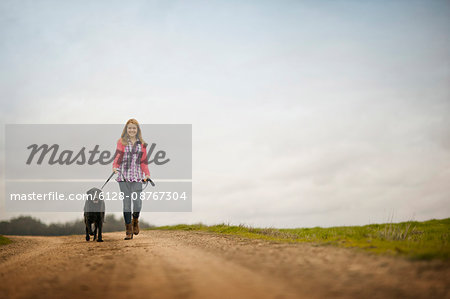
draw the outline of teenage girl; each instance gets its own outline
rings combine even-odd
[[[124,196],[123,201],[123,209],[126,231],[126,235],[125,240],[129,240],[133,238],[133,234],[137,235],[139,232],[138,220],[142,205],[142,200],[139,198],[142,191],[142,182],[150,178],[147,162],[147,154],[146,150],[147,144],[143,140],[139,124],[134,118],[127,121],[120,138],[117,143],[116,156],[113,165],[113,171],[119,175],[117,179],[120,189]],[[133,208],[130,207],[133,201]]]

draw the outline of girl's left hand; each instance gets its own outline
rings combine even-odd
[[[147,175],[144,179],[144,181],[148,181],[146,180],[150,179],[150,176]]]

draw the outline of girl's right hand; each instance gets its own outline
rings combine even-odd
[[[119,171],[115,168],[113,168],[113,171],[116,175],[118,172]]]

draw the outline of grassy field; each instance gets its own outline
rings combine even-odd
[[[398,223],[375,224],[363,226],[351,226],[324,228],[319,227],[311,228],[282,229],[264,228],[254,228],[243,225],[233,226],[223,224],[208,226],[202,224],[166,226],[151,228],[161,230],[193,230],[224,234],[230,234],[248,238],[282,242],[308,242],[319,246],[327,245],[351,248],[356,248],[374,253],[391,255],[423,260],[435,259],[450,260],[450,218],[420,222],[413,221]]]
[[[4,245],[8,244],[12,242],[11,240],[7,238],[2,236],[1,234],[0,236],[0,246],[3,245]]]

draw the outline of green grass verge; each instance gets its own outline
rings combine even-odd
[[[188,225],[183,224],[150,228],[154,230],[191,230],[234,235],[248,238],[282,242],[308,242],[317,245],[329,245],[350,248],[358,248],[372,253],[402,256],[412,259],[426,260],[437,259],[450,260],[450,218],[438,220],[431,220],[422,222],[412,221],[397,223],[376,224],[361,226],[351,226],[324,228],[319,227],[311,228],[280,229],[268,228],[254,228],[243,225],[235,226],[223,224],[208,226],[201,224]]]
[[[3,245],[4,245],[8,244],[12,242],[11,240],[1,235],[0,236],[0,246]]]

